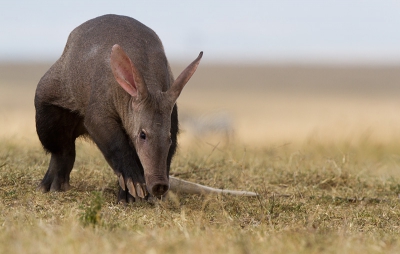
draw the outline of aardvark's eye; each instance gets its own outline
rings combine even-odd
[[[140,133],[140,138],[143,140],[147,139],[146,138],[146,133],[142,130]]]

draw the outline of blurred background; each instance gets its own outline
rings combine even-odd
[[[181,143],[205,142],[213,144],[226,143],[236,140],[251,144],[265,145],[304,142],[311,140],[356,142],[367,139],[382,142],[400,140],[400,32],[400,2],[396,1],[216,1],[82,1],[72,0],[64,1],[2,1],[0,11],[0,135],[4,137],[20,137],[35,140],[33,97],[36,85],[42,75],[61,54],[69,34],[75,27],[92,18],[109,13],[125,15],[135,18],[154,30],[162,40],[175,76],[203,50],[204,54],[200,67],[184,90],[179,100],[182,129]]]

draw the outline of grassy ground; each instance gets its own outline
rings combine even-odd
[[[49,156],[44,153],[35,135],[32,104],[35,85],[48,66],[35,65],[35,69],[28,66],[0,66],[0,253],[276,253],[400,253],[400,214],[399,205],[400,183],[400,118],[397,86],[391,85],[400,80],[396,69],[346,70],[279,68],[219,69],[215,67],[207,69],[210,76],[200,74],[181,95],[180,107],[182,114],[194,114],[222,108],[233,115],[236,139],[227,144],[219,134],[195,137],[183,127],[181,146],[172,164],[172,173],[181,178],[218,188],[251,190],[261,194],[258,198],[223,196],[199,196],[171,193],[169,199],[155,204],[137,203],[125,206],[116,203],[117,181],[112,171],[94,145],[84,141],[77,142],[77,159],[71,175],[72,190],[64,193],[40,193],[35,190],[48,166]],[[366,84],[359,94],[354,91],[345,94],[352,82]],[[246,88],[240,89],[245,73],[251,80],[246,79]],[[341,85],[338,89],[334,87],[336,83]]]
[[[125,206],[116,203],[117,180],[95,147],[88,144],[79,143],[77,160],[71,182],[75,188],[68,192],[43,194],[36,192],[35,188],[43,176],[47,167],[48,158],[37,145],[3,139],[1,143],[0,174],[0,253],[121,253],[125,252],[148,253],[364,253],[400,252],[400,216],[399,207],[400,179],[389,172],[400,170],[399,145],[383,146],[376,144],[364,143],[357,146],[309,143],[294,149],[289,145],[276,146],[260,149],[252,149],[239,144],[221,149],[206,145],[192,149],[188,152],[180,151],[173,164],[173,173],[182,178],[217,187],[254,190],[261,194],[259,198],[220,196],[201,197],[190,195],[172,194],[168,200],[153,205],[142,203]]]

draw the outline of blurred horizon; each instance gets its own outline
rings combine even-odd
[[[236,140],[253,145],[257,144],[264,145],[308,142],[310,140],[355,142],[369,140],[388,143],[400,138],[400,116],[398,112],[400,105],[400,33],[396,33],[400,25],[400,2],[392,1],[294,1],[176,1],[118,1],[108,2],[104,0],[93,2],[72,0],[55,2],[44,0],[31,1],[24,0],[3,3],[0,16],[0,137],[22,137],[38,141],[35,132],[33,100],[37,83],[52,63],[61,55],[70,32],[81,23],[103,14],[114,13],[133,17],[154,30],[162,40],[174,75],[178,75],[200,52],[205,51],[200,66],[178,100],[182,127],[181,143],[207,142],[213,144],[228,142],[229,133],[234,132]]]
[[[167,56],[171,62],[186,62],[195,58],[200,50],[205,52],[203,64],[289,64],[400,65],[400,34],[395,32],[400,26],[400,2],[394,1],[304,1],[300,2],[288,1],[197,1],[183,2],[175,0],[166,2],[156,1],[98,1],[93,6],[93,2],[73,0],[56,2],[44,0],[32,1],[23,0],[3,3],[0,13],[0,32],[3,36],[0,42],[0,62],[53,62],[61,55],[69,33],[81,23],[98,16],[111,13],[133,17],[153,29],[163,41]]]

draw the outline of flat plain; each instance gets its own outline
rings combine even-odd
[[[172,173],[180,178],[219,188],[252,190],[261,194],[256,198],[221,196],[199,196],[171,193],[168,199],[152,204],[138,202],[126,206],[116,203],[117,182],[113,173],[94,144],[86,140],[77,141],[77,158],[71,176],[72,190],[62,193],[40,193],[35,190],[47,168],[49,157],[42,149],[35,132],[33,98],[36,84],[50,65],[41,63],[2,63],[0,67],[0,211],[0,253],[197,253],[400,253],[400,113],[400,67],[392,66],[234,65],[201,65],[182,93],[178,102],[181,121],[180,147],[173,162]],[[176,75],[184,66],[176,63],[172,69]]]

